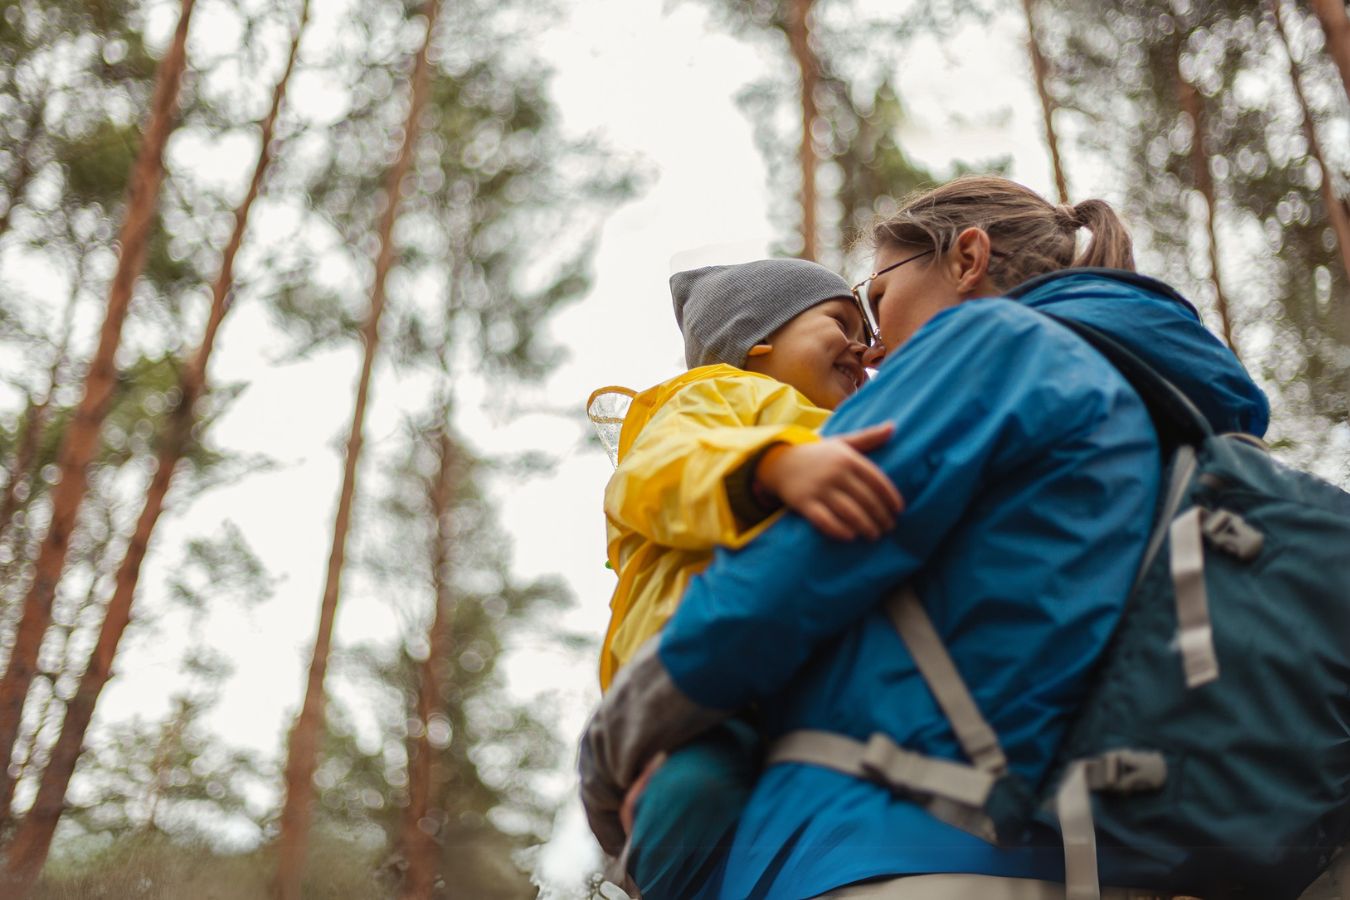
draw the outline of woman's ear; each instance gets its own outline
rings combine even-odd
[[[988,234],[981,228],[972,226],[965,229],[956,236],[950,256],[956,281],[955,287],[963,300],[997,291],[987,276],[992,252]]]
[[[746,353],[747,358],[763,356],[770,354],[773,349],[771,344],[760,343],[753,346]]]

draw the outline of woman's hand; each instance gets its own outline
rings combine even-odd
[[[874,540],[895,526],[895,518],[903,509],[903,497],[880,468],[863,454],[884,444],[895,431],[891,422],[813,443],[777,446],[766,452],[756,468],[755,485],[757,489],[777,499],[804,517],[823,533],[838,540],[851,540],[861,535]]]
[[[658,754],[650,760],[632,786],[628,789],[620,810],[620,821],[626,835],[631,835],[635,819],[637,804],[642,794],[654,774],[666,760],[667,754],[663,752]]]

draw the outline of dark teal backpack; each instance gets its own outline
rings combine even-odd
[[[1146,400],[1170,459],[1154,532],[1121,623],[1100,666],[1096,685],[1069,735],[1049,790],[1065,842],[1070,898],[1095,896],[1097,864],[1101,883],[1164,890],[1210,898],[1295,898],[1326,867],[1332,854],[1350,839],[1350,494],[1272,459],[1259,440],[1241,434],[1219,435],[1176,387],[1108,337],[1078,323],[1060,320],[1112,361]]]
[[[1095,673],[1095,681],[1045,785],[1027,785],[1010,770],[997,735],[985,720],[912,588],[901,587],[885,603],[886,610],[948,720],[968,762],[927,757],[897,745],[881,732],[864,741],[814,729],[790,732],[770,747],[767,761],[817,764],[886,785],[946,821],[1000,845],[1029,840],[1031,819],[1062,833],[1068,900],[1098,900],[1100,884],[1198,896],[1207,900],[1296,898],[1350,839],[1350,494],[1273,460],[1257,437],[1217,434],[1181,391],[1114,340],[1082,323],[1058,319],[1109,359],[1144,398],[1157,428],[1168,469],[1151,539],[1120,624]]]

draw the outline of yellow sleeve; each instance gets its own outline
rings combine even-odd
[[[742,377],[717,377],[694,382],[678,390],[657,410],[619,462],[605,493],[605,512],[614,523],[668,547],[691,550],[739,546],[760,530],[758,522],[746,525],[737,521],[727,495],[726,479],[753,456],[775,443],[799,444],[819,440],[814,430],[824,423],[828,413],[810,404],[797,390],[771,379],[749,375]]]

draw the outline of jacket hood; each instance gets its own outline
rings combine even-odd
[[[1007,296],[1033,309],[1086,324],[1114,338],[1179,388],[1196,406],[1218,433],[1238,431],[1262,437],[1269,423],[1269,404],[1263,391],[1253,381],[1235,355],[1204,327],[1194,306],[1171,287],[1158,280],[1129,271],[1110,269],[1079,268],[1062,270],[1034,278],[1009,291]]]
[[[592,402],[601,392],[618,390],[628,394],[632,399],[624,415],[617,447],[617,460],[623,459],[637,436],[661,407],[675,394],[688,385],[700,381],[719,378],[733,377],[770,378],[767,376],[750,372],[725,364],[714,364],[694,368],[644,391],[634,393],[626,389],[606,388],[592,394]]]

